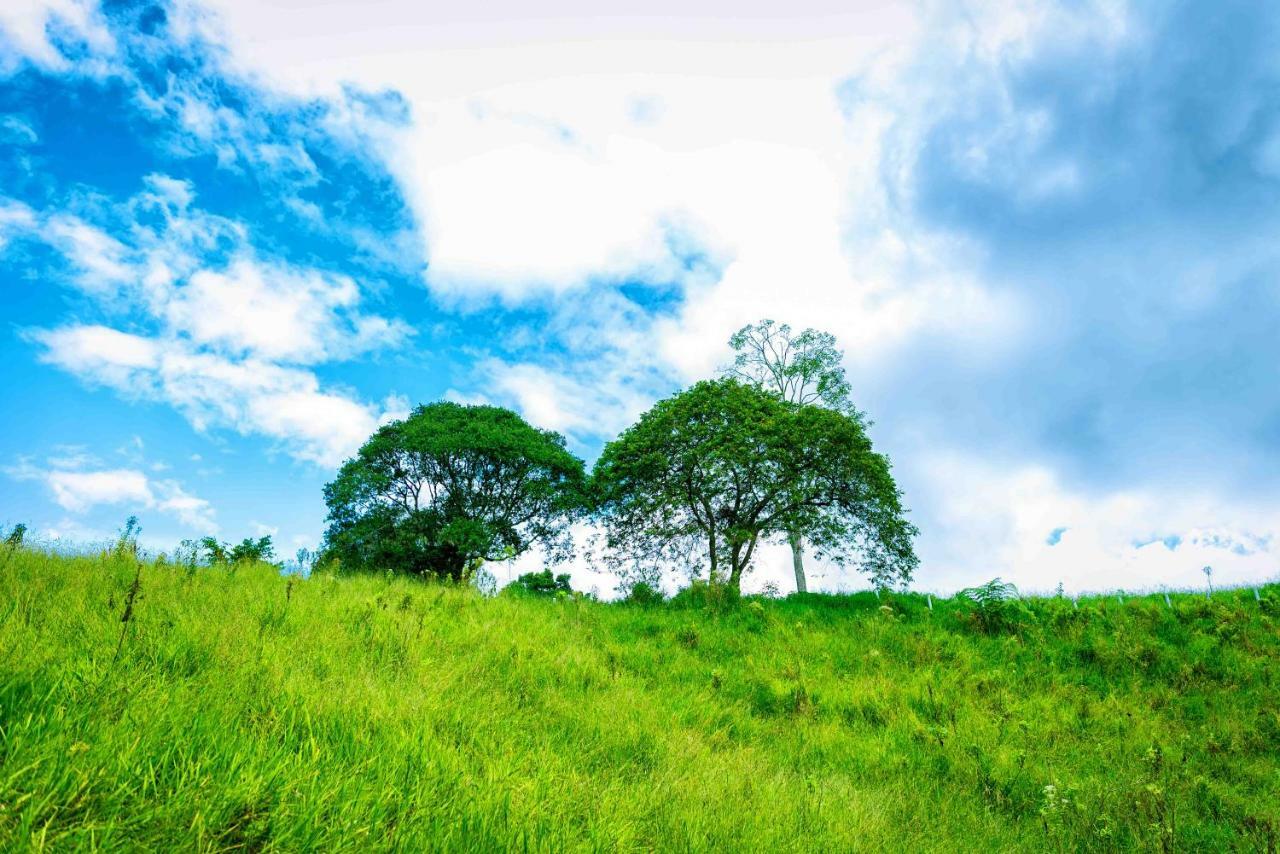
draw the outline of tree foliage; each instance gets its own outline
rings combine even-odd
[[[746,326],[730,336],[729,345],[735,352],[734,362],[722,372],[726,375],[776,394],[785,401],[801,405],[820,405],[856,418],[862,417],[851,402],[851,390],[841,363],[842,355],[832,334],[808,328],[796,335],[788,324],[778,324],[769,318]]]
[[[548,568],[538,572],[531,572],[520,575],[510,586],[513,591],[537,595],[554,597],[558,594],[570,595],[574,592],[571,585],[570,575],[566,573],[554,574]]]
[[[788,324],[778,324],[769,318],[744,326],[731,336],[728,343],[735,352],[734,362],[721,373],[775,394],[785,401],[799,405],[824,406],[865,423],[864,415],[854,407],[848,382],[841,364],[843,356],[831,334],[808,328],[795,335]],[[807,585],[803,563],[803,538],[797,530],[787,533],[798,592],[807,592]]]
[[[274,544],[270,535],[265,535],[256,539],[247,537],[234,546],[220,541],[212,536],[202,537],[195,546],[197,552],[202,553],[206,564],[216,565],[263,562],[270,563],[275,559]]]
[[[753,385],[727,378],[702,382],[657,404],[603,451],[594,472],[597,505],[611,559],[620,569],[674,562],[709,570],[711,580],[738,589],[760,543],[797,532],[811,542],[816,552],[841,566],[857,558],[859,567],[881,585],[908,580],[917,562],[911,543],[917,529],[906,521],[887,458],[874,452],[859,419],[829,409],[790,403]]]
[[[271,563],[276,557],[271,535],[265,535],[256,539],[246,538],[238,544],[231,548],[229,556],[232,563],[248,562],[246,563],[260,562]]]
[[[482,562],[512,558],[541,543],[553,563],[569,554],[568,526],[583,512],[585,476],[582,462],[566,450],[562,435],[536,429],[509,410],[491,406],[464,406],[447,401],[418,407],[407,419],[382,426],[324,489],[329,512],[324,554],[347,568],[397,571],[457,580],[469,579]]]

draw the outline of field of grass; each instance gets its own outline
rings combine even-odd
[[[811,596],[722,607],[641,606],[480,594],[395,577],[284,577],[266,565],[195,569],[135,561],[128,556],[63,557],[21,549],[0,560],[0,849],[327,850],[1132,850],[1275,851],[1280,832],[1280,588],[1177,596],[1169,609],[1161,597],[1030,601],[1016,623],[1003,631],[981,632],[962,603],[898,595]],[[140,579],[129,622],[121,622],[135,577]]]

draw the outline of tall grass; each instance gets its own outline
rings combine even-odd
[[[0,573],[0,849],[706,850],[1274,850],[1280,826],[1280,588],[1175,597],[1170,609],[1161,597],[1025,601],[1009,621],[988,626],[962,601],[887,594],[645,607],[548,598],[497,596],[384,577],[285,578],[265,565],[195,570],[147,562],[129,599],[138,565],[131,555],[67,557],[19,549]]]

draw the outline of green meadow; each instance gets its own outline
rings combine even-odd
[[[266,563],[193,568],[111,553],[73,558],[22,548],[0,556],[0,850],[531,850],[1275,851],[1280,834],[1280,587],[1162,597],[1015,600],[992,619],[968,601],[892,593],[735,600],[693,591],[666,603],[646,605],[508,593],[488,598],[470,589],[378,575],[288,577]]]

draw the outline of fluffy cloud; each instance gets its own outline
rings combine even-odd
[[[1280,507],[1273,501],[1224,500],[1215,494],[1188,489],[1174,495],[1138,484],[1119,490],[1075,489],[1045,465],[998,465],[953,451],[922,454],[906,463],[905,469],[927,469],[942,488],[918,489],[914,499],[932,522],[925,548],[931,567],[928,582],[944,590],[974,582],[974,561],[981,561],[988,577],[999,575],[1025,589],[1047,591],[1061,581],[1068,590],[1142,589],[1196,587],[1204,585],[1203,566],[1213,566],[1216,582],[1237,584],[1275,576],[1273,547],[1280,535]]]
[[[265,360],[304,363],[342,358],[402,343],[411,331],[403,322],[357,313],[361,291],[350,277],[329,275],[313,270],[299,270],[280,265],[265,265],[240,256],[222,270],[198,270],[160,309],[170,329],[203,346],[235,355],[248,355]]]
[[[153,510],[169,515],[194,532],[216,532],[218,528],[213,507],[209,502],[187,492],[178,481],[167,479],[155,480],[137,468],[95,469],[96,461],[81,454],[70,456],[50,457],[47,468],[38,467],[28,460],[6,470],[10,476],[23,480],[41,481],[48,487],[55,503],[61,508],[74,514],[81,514],[99,506],[118,506],[130,513]]]
[[[140,335],[102,324],[73,324],[25,333],[43,347],[41,358],[92,383],[116,389],[132,397],[167,402],[183,413],[199,429],[225,427],[278,439],[290,454],[323,466],[337,465],[370,433],[384,413],[341,392],[322,389],[316,374],[299,366],[351,358],[378,349],[399,347],[413,332],[404,322],[363,312],[363,291],[352,277],[260,258],[248,243],[248,229],[239,223],[192,208],[194,193],[189,183],[151,174],[143,192],[117,207],[115,214],[133,222],[126,244],[70,212],[43,214],[11,202],[0,217],[12,238],[47,243],[70,262],[69,282],[104,308],[134,314],[152,333]]]
[[[227,427],[245,434],[258,434],[279,440],[291,455],[325,466],[336,466],[374,430],[387,410],[360,403],[340,394],[324,391],[313,373],[256,359],[236,360],[194,349],[191,345],[172,338],[163,340],[124,333],[101,326],[68,326],[30,334],[44,348],[42,359],[92,383],[109,387],[135,398],[162,401],[174,406],[199,429]],[[388,406],[397,412],[404,407],[400,401],[391,401]]]
[[[137,142],[155,147],[143,162],[167,161],[182,174],[201,174],[182,160],[215,153],[217,186],[204,185],[225,202],[240,181],[248,189],[230,217],[198,208],[195,182],[162,174],[138,175],[142,189],[124,200],[81,186],[51,194],[47,180],[13,187],[25,199],[0,199],[0,246],[19,249],[5,260],[29,259],[28,272],[77,289],[96,322],[71,322],[25,330],[26,338],[41,345],[43,361],[131,397],[168,402],[200,429],[224,428],[278,439],[284,451],[322,465],[335,465],[387,414],[404,406],[370,407],[345,390],[324,388],[311,367],[402,346],[413,332],[405,322],[368,311],[369,294],[386,286],[381,275],[398,262],[398,235],[405,225],[372,154],[364,149],[365,129],[399,121],[393,103],[353,92],[350,97],[310,102],[252,87],[219,67],[223,54],[204,39],[205,12],[193,5],[98,9],[96,4],[56,0],[0,10],[0,74],[27,62],[36,69],[21,85],[38,87],[57,74],[60,86],[78,86],[79,75],[110,77],[123,97],[121,123],[161,135]],[[28,248],[52,249],[62,264],[47,266],[42,250],[21,254]],[[281,214],[302,211],[304,224]]]
[[[97,54],[109,53],[114,48],[114,40],[95,3],[88,0],[17,0],[0,6],[0,31],[6,38],[0,40],[0,72],[25,60],[47,69],[62,71],[72,68],[73,64],[66,54],[77,53],[85,48]]]
[[[47,481],[59,506],[67,510],[80,512],[100,504],[132,504],[138,506],[150,506],[154,501],[148,479],[144,473],[134,470],[119,469],[92,472],[86,471],[50,471],[47,476]]]

